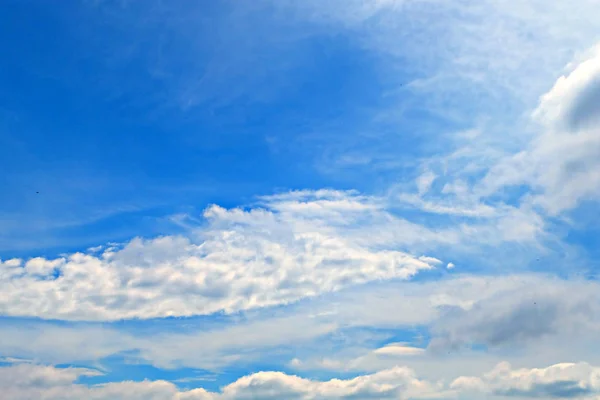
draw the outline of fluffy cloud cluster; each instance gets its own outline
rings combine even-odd
[[[6,315],[78,320],[107,320],[207,314],[221,311],[230,312],[293,302],[303,298],[371,281],[396,278],[407,279],[439,262],[432,257],[416,258],[404,252],[395,250],[381,240],[358,240],[361,219],[385,218],[385,213],[376,203],[351,193],[322,191],[314,193],[294,193],[266,199],[263,206],[249,210],[209,207],[205,212],[205,225],[192,231],[190,237],[170,236],[149,240],[135,239],[120,248],[110,247],[98,255],[91,253],[75,253],[56,259],[34,258],[24,262],[15,258],[0,263],[0,313]]]
[[[572,63],[569,73],[559,78],[552,89],[541,97],[539,105],[533,114],[534,119],[540,123],[543,129],[542,134],[532,140],[529,148],[503,161],[493,168],[483,182],[484,193],[490,193],[502,187],[526,184],[531,185],[534,190],[532,202],[543,207],[549,213],[555,215],[575,207],[585,200],[597,200],[600,196],[600,117],[600,48],[595,48],[582,60]]]
[[[461,391],[486,393],[495,395],[522,398],[576,398],[597,399],[600,394],[600,368],[592,366],[586,363],[565,363],[553,365],[546,368],[520,369],[512,369],[511,365],[505,362],[497,365],[493,370],[481,377],[460,377],[453,382],[451,387]]]
[[[418,379],[409,368],[398,367],[373,374],[346,380],[315,381],[279,372],[259,372],[241,378],[223,388],[220,393],[208,392],[200,388],[182,392],[173,383],[163,381],[121,382],[90,386],[75,383],[80,376],[98,375],[96,371],[27,364],[0,367],[0,387],[3,398],[30,400],[44,399],[51,400],[89,399],[100,400],[133,400],[138,399],[179,400],[290,399],[336,399],[340,398],[381,399],[390,399],[427,398],[438,393],[439,387]]]
[[[202,315],[218,312],[233,312],[289,303],[351,286],[379,280],[408,279],[421,271],[433,268],[441,262],[433,257],[410,255],[406,249],[422,254],[441,248],[476,248],[477,244],[494,245],[513,241],[534,243],[543,222],[515,209],[488,220],[436,228],[420,225],[399,217],[389,210],[389,200],[346,192],[321,190],[292,192],[266,197],[248,209],[212,206],[205,210],[201,223],[187,216],[178,216],[177,222],[189,229],[185,236],[166,236],[148,240],[137,238],[124,245],[65,255],[55,259],[38,257],[27,260],[11,259],[0,263],[0,289],[5,295],[0,300],[0,313],[12,316],[33,316],[52,319],[81,320],[107,320]]]
[[[98,371],[79,368],[67,368],[30,364],[18,364],[0,367],[0,387],[3,398],[26,400],[42,399],[53,400],[87,399],[102,400],[129,400],[142,399],[171,400],[200,400],[291,399],[305,400],[320,399],[388,399],[392,400],[415,399],[471,399],[484,394],[488,398],[561,398],[596,399],[600,391],[600,368],[584,363],[567,363],[552,365],[546,368],[514,369],[504,361],[481,377],[463,376],[456,379],[449,385],[419,379],[413,370],[405,367],[395,367],[367,375],[361,375],[351,379],[334,379],[327,381],[312,380],[279,372],[260,372],[245,376],[225,386],[218,392],[210,392],[201,388],[182,390],[169,381],[125,381],[94,385],[85,385],[76,382],[81,377],[101,375]]]

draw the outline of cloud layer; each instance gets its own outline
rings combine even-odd
[[[392,400],[415,399],[468,399],[483,395],[489,398],[553,398],[596,399],[600,391],[600,368],[584,363],[568,363],[552,365],[545,368],[514,369],[507,363],[500,363],[491,371],[480,377],[466,376],[459,377],[449,384],[429,382],[418,378],[412,369],[404,367],[396,367],[368,375],[361,375],[351,379],[334,379],[327,381],[312,380],[279,372],[258,372],[241,378],[223,387],[220,392],[210,392],[203,389],[180,390],[172,383],[164,380],[135,382],[127,381],[87,386],[75,382],[81,377],[100,375],[97,371],[84,369],[68,368],[31,364],[17,364],[0,367],[0,385],[4,398],[31,400],[43,398],[49,400],[89,399],[102,400],[126,400],[145,399],[168,400],[201,400],[290,399],[306,400],[315,399],[388,399]]]
[[[81,376],[98,375],[96,371],[27,364],[0,367],[0,387],[5,399],[36,400],[42,398],[50,400],[88,399],[105,400],[126,400],[145,399],[168,400],[286,399],[333,399],[337,398],[386,399],[424,398],[438,391],[435,386],[418,379],[411,369],[399,367],[369,375],[346,380],[315,381],[279,372],[259,372],[242,378],[222,388],[221,393],[212,393],[200,388],[181,392],[174,384],[164,381],[118,382],[101,385],[89,386],[74,383]]]
[[[350,288],[299,304],[285,310],[267,308],[242,317],[230,316],[213,324],[207,319],[185,319],[180,322],[148,321],[143,325],[115,323],[105,324],[4,321],[0,336],[0,353],[11,357],[24,357],[44,363],[84,363],[123,355],[140,363],[162,368],[198,368],[216,371],[237,364],[252,363],[267,354],[297,370],[376,371],[392,367],[399,362],[405,365],[422,367],[425,371],[442,370],[453,373],[461,370],[461,366],[442,360],[448,352],[469,358],[473,348],[484,347],[491,353],[475,363],[498,361],[498,354],[510,349],[514,357],[528,357],[543,363],[558,363],[571,356],[586,357],[589,362],[600,362],[600,353],[587,350],[600,332],[598,283],[562,280],[541,275],[510,275],[502,277],[484,277],[466,276],[424,283],[406,282],[380,283]],[[409,330],[408,343],[399,343],[390,332]],[[567,349],[559,343],[577,338],[576,342]],[[419,331],[430,338],[424,341],[415,341]]]

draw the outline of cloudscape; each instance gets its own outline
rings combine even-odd
[[[600,49],[600,3],[596,0],[555,1],[541,0],[257,0],[253,1],[69,0],[59,2],[4,0],[0,27],[0,400],[417,399],[600,399]]]

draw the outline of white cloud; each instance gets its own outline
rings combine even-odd
[[[36,275],[43,276],[47,276],[52,274],[54,270],[63,266],[66,259],[60,258],[53,260],[47,260],[41,257],[37,257],[31,259],[26,262],[25,267],[25,272],[27,275],[36,276]]]
[[[81,399],[100,400],[147,400],[211,399],[209,395],[202,389],[180,393],[173,384],[163,381],[124,382],[110,383],[102,385],[88,386],[75,383],[79,377],[101,375],[96,371],[78,368],[57,368],[53,366],[30,364],[20,364],[9,366],[0,367],[0,382],[1,398],[6,399],[33,400],[43,399],[52,400],[77,400]]]
[[[460,377],[451,384],[451,388],[467,392],[480,392],[501,396],[524,398],[574,398],[597,399],[596,395],[600,394],[600,368],[592,366],[586,363],[562,363],[543,368],[523,369],[513,369],[509,363],[500,363],[491,371],[487,373],[482,377]]]
[[[539,280],[533,277],[522,277],[512,276],[502,280],[504,284],[489,282],[493,292],[478,298],[475,302],[452,305],[451,299],[445,299],[446,309],[432,325],[431,331],[433,338],[430,344],[431,349],[451,349],[480,344],[493,348],[520,348],[533,346],[548,338],[586,337],[600,333],[600,297],[596,283],[580,281],[565,281],[549,278]]]
[[[509,207],[498,208],[479,202],[468,202],[466,198],[462,196],[459,201],[447,200],[443,199],[429,200],[424,199],[418,195],[407,193],[402,193],[395,198],[405,204],[418,208],[423,211],[434,214],[456,215],[457,216],[486,218],[497,217],[503,212],[510,211]]]
[[[42,399],[53,400],[87,399],[104,400],[133,400],[137,399],[180,400],[305,399],[388,399],[392,400],[448,398],[469,399],[484,395],[493,398],[563,398],[596,399],[600,391],[600,368],[584,363],[562,363],[543,368],[530,368],[513,369],[509,363],[502,362],[491,371],[480,376],[462,376],[455,379],[447,386],[441,382],[437,383],[418,378],[414,371],[406,367],[395,367],[349,379],[334,379],[327,381],[312,380],[275,371],[258,372],[240,378],[224,387],[218,392],[210,392],[200,388],[185,390],[178,389],[173,383],[164,380],[135,382],[125,381],[94,385],[76,383],[79,377],[99,375],[96,371],[79,368],[60,368],[45,365],[27,364],[0,367],[0,388],[3,398],[26,400]]]
[[[436,258],[427,256],[423,256],[419,257],[419,260],[423,261],[429,264],[434,265],[442,264],[442,261]]]
[[[56,259],[31,258],[22,267],[19,260],[9,260],[0,264],[0,313],[11,316],[34,316],[50,319],[77,320],[108,320],[203,315],[222,311],[228,313],[290,303],[306,298],[374,281],[411,278],[420,271],[431,269],[443,262],[432,256],[414,256],[404,251],[434,252],[442,246],[476,251],[479,245],[496,245],[517,241],[520,245],[535,244],[541,234],[543,221],[522,210],[511,209],[495,219],[431,228],[413,223],[394,215],[383,198],[364,196],[351,192],[322,190],[290,192],[261,198],[259,204],[247,209],[212,206],[204,212],[204,221],[188,230],[188,236],[168,236],[151,239],[136,238],[122,246],[109,245],[100,253],[72,253]]]
[[[279,347],[305,344],[336,331],[338,324],[333,321],[321,318],[313,318],[305,314],[287,316],[271,315],[266,318],[255,318],[248,321],[233,318],[225,325],[183,321],[179,324],[163,326],[164,320],[157,320],[146,329],[140,327],[136,330],[93,324],[58,325],[38,322],[6,323],[0,330],[0,354],[17,355],[41,362],[57,364],[97,361],[113,355],[128,354],[128,358],[161,368],[190,367],[215,370],[239,361],[250,362]]]
[[[308,0],[303,2],[273,1],[283,17],[308,22],[306,30],[320,34],[322,29],[342,35],[375,60],[373,67],[381,71],[378,77],[385,88],[385,96],[358,134],[352,134],[352,128],[344,129],[343,142],[337,134],[323,134],[333,128],[327,125],[314,128],[325,143],[315,151],[315,146],[310,147],[310,154],[320,170],[344,174],[352,163],[345,160],[358,160],[353,166],[370,173],[388,164],[387,170],[402,170],[424,156],[419,146],[405,148],[408,137],[424,144],[432,158],[439,158],[449,145],[447,127],[459,125],[459,133],[477,155],[467,168],[486,170],[495,164],[496,157],[513,154],[528,145],[530,129],[523,115],[534,107],[539,96],[556,77],[556,73],[572,59],[576,50],[590,47],[598,36],[598,27],[592,22],[600,16],[597,0],[579,0],[576,5],[540,0],[523,0],[517,5],[501,0],[460,1],[426,0],[354,1],[330,0],[322,1]],[[429,130],[430,122],[413,124],[412,113],[425,113],[445,122]],[[487,120],[486,129],[463,134],[466,127]],[[442,181],[446,178],[441,171],[431,171]],[[378,173],[377,178],[386,181],[386,174]],[[378,125],[381,121],[392,122],[391,126],[386,124]],[[491,147],[497,155],[489,157]],[[475,138],[471,133],[477,131],[482,132]],[[401,174],[390,174],[394,180]],[[303,142],[293,141],[294,146]]]
[[[359,371],[373,371],[394,366],[402,359],[402,365],[420,365],[427,371],[443,368],[460,369],[457,364],[440,363],[438,356],[449,350],[457,352],[466,345],[484,345],[494,352],[508,347],[534,358],[543,356],[542,362],[556,362],[569,355],[564,347],[556,346],[557,341],[577,339],[583,348],[592,344],[600,330],[600,301],[598,284],[593,282],[572,282],[536,275],[513,275],[502,277],[479,277],[458,275],[454,278],[425,283],[387,282],[351,288],[300,303],[287,310],[268,309],[241,316],[233,316],[214,324],[207,321],[187,320],[163,325],[163,320],[150,322],[133,330],[129,326],[98,324],[55,324],[48,322],[6,322],[0,330],[0,354],[15,357],[24,357],[45,363],[80,363],[100,360],[111,355],[126,354],[140,362],[163,368],[189,367],[215,370],[234,363],[250,363],[268,355],[284,363],[295,357],[304,364],[299,369],[324,368],[341,370],[347,367]],[[398,354],[402,351],[420,353],[417,347],[427,347],[427,342],[404,344],[388,344],[394,349],[376,350],[386,346],[372,345],[374,331],[356,336],[351,331],[364,330],[406,330],[415,327],[428,327],[432,340],[428,351],[418,356],[405,357]],[[573,343],[568,350],[600,362],[600,355],[578,349]],[[381,354],[395,350],[397,356],[391,357]],[[341,349],[336,338],[345,338]],[[378,339],[384,342],[389,338],[384,336]],[[316,365],[324,360],[327,365]]]
[[[396,81],[386,82],[387,87],[395,87],[402,95],[390,103],[393,109],[412,110],[416,101],[422,109],[463,125],[486,121],[474,131],[482,132],[475,138],[461,133],[460,149],[452,154],[463,153],[461,161],[435,153],[430,159],[452,163],[432,170],[428,164],[416,181],[417,195],[403,193],[400,201],[432,213],[473,217],[494,217],[498,214],[521,214],[509,221],[506,236],[517,234],[522,239],[540,231],[539,208],[555,216],[589,199],[598,199],[600,183],[598,117],[597,102],[600,92],[598,50],[577,56],[576,51],[591,46],[598,37],[598,29],[591,16],[600,16],[597,0],[583,0],[574,5],[538,0],[521,1],[518,5],[498,0],[452,2],[428,1],[352,2],[342,5],[339,1],[307,2],[297,5],[308,19],[326,23],[351,34],[365,48],[378,54],[383,68],[400,70],[396,76],[420,76],[410,83]],[[555,79],[557,71],[575,58],[569,73],[559,79],[550,92],[543,96],[534,115],[542,123],[543,133],[536,135],[528,114]],[[438,183],[446,182],[444,196],[429,199],[433,178]],[[370,154],[367,147],[361,154],[369,159],[386,158],[381,154]],[[377,146],[371,153],[383,153]],[[510,204],[514,207],[504,207],[508,196]],[[519,223],[515,229],[510,229],[513,223]],[[444,38],[436,42],[431,37]]]
[[[600,96],[600,47],[596,46],[572,62],[567,73],[558,79],[550,91],[541,96],[532,118],[538,123],[532,135],[523,133],[529,129],[522,124],[518,129],[522,134],[518,145],[508,148],[503,141],[475,143],[465,143],[461,137],[458,142],[459,149],[445,156],[437,156],[424,162],[424,168],[435,172],[443,186],[442,190],[417,193],[402,192],[394,197],[404,204],[430,213],[473,218],[490,221],[489,225],[478,226],[471,224],[463,227],[464,231],[478,237],[478,243],[489,242],[493,236],[518,242],[551,241],[554,248],[563,246],[560,240],[549,235],[551,223],[549,217],[565,217],[565,213],[576,208],[584,202],[600,200],[600,125],[598,100]]]
[[[417,185],[418,192],[421,196],[428,192],[435,180],[437,176],[433,173],[431,171],[427,171],[419,176],[416,181]]]
[[[38,387],[59,386],[71,383],[80,377],[85,376],[97,376],[102,374],[97,371],[84,368],[71,368],[57,369],[51,366],[39,365],[24,363],[21,363],[9,366],[0,367],[0,387],[4,388],[12,386],[15,387]]]
[[[258,373],[241,379],[223,388],[223,398],[242,399],[258,398],[265,399],[336,399],[340,398],[385,399],[431,398],[440,394],[440,390],[437,386],[418,379],[412,370],[402,367],[397,367],[392,369],[381,371],[371,375],[360,376],[353,379],[343,380],[335,379],[323,382],[309,380],[274,372]]]
[[[590,124],[597,126],[599,122],[600,107],[598,96],[600,96],[600,46],[597,46],[587,54],[587,59],[577,61],[570,65],[571,71],[566,75],[561,76],[550,91],[541,97],[540,104],[533,114],[534,118],[546,125],[553,130],[576,131],[586,127]]]
[[[585,200],[598,200],[600,196],[600,122],[598,118],[600,111],[600,50],[595,50],[588,53],[587,58],[571,65],[572,72],[559,78],[553,88],[541,97],[539,105],[533,114],[534,118],[541,124],[542,132],[534,138],[528,148],[502,161],[492,168],[482,183],[480,190],[487,195],[508,186],[529,185],[534,191],[530,202],[541,206],[549,213],[553,215],[572,209]]]
[[[402,343],[391,343],[381,348],[374,350],[373,354],[384,356],[409,356],[420,355],[424,353],[424,349],[408,346]]]
[[[388,343],[388,344],[370,351],[362,349],[356,349],[365,353],[355,357],[340,355],[334,355],[331,357],[324,357],[303,359],[295,358],[290,361],[289,365],[296,370],[326,370],[339,372],[342,371],[377,371],[409,363],[411,358],[425,355],[425,349],[412,346],[406,343]],[[350,349],[346,349],[346,354]]]
[[[220,311],[231,312],[286,303],[370,281],[396,278],[408,279],[420,271],[433,268],[429,259],[419,259],[374,238],[360,241],[357,234],[363,219],[385,218],[386,212],[372,199],[345,192],[319,191],[315,192],[295,192],[263,199],[263,207],[247,210],[211,206],[204,213],[205,225],[192,231],[192,238],[173,236],[162,237],[150,240],[134,239],[121,248],[109,247],[100,255],[76,253],[52,260],[37,257],[26,262],[24,269],[14,260],[3,263],[0,272],[0,287],[4,295],[0,301],[0,311],[6,315],[79,320],[107,320],[208,314]]]
[[[451,262],[449,262],[446,267],[449,271],[450,270],[455,268],[455,264]]]
[[[89,399],[104,400],[128,400],[141,399],[174,400],[283,399],[303,399],[370,398],[385,399],[430,398],[440,393],[439,387],[418,379],[409,368],[398,367],[346,380],[315,381],[279,372],[260,372],[245,376],[226,386],[218,393],[208,392],[200,388],[187,391],[179,391],[172,383],[164,381],[120,382],[89,386],[75,383],[78,377],[92,374],[86,369],[67,369],[31,364],[0,367],[0,388],[5,399],[36,400],[41,398],[49,400]]]
[[[470,159],[463,171],[468,177],[497,164],[478,187],[464,177],[429,171],[416,180],[418,195],[402,194],[400,201],[430,213],[478,219],[473,223],[455,223],[447,228],[421,226],[395,216],[380,199],[332,190],[292,192],[263,198],[259,208],[227,210],[216,206],[206,209],[204,227],[194,229],[189,237],[165,237],[152,240],[135,239],[122,247],[90,248],[88,254],[72,254],[56,259],[8,260],[0,264],[0,309],[4,314],[75,320],[105,320],[226,313],[291,303],[375,281],[409,278],[442,262],[431,256],[414,257],[405,249],[427,246],[534,242],[543,231],[544,221],[534,208],[541,205],[548,213],[558,214],[600,194],[600,141],[597,128],[600,92],[600,57],[593,54],[571,68],[541,100],[535,116],[546,130],[523,151],[503,159],[504,148],[489,157],[474,146],[480,160]],[[476,277],[461,277],[455,280],[342,291],[330,297],[340,304],[317,303],[317,313],[309,313],[301,305],[289,319],[279,316],[236,326],[189,333],[166,333],[138,336],[111,328],[71,326],[44,328],[35,331],[2,327],[0,349],[9,354],[28,354],[37,358],[94,359],[121,352],[137,351],[138,358],[160,366],[222,366],[269,348],[311,340],[346,327],[395,327],[421,324],[431,326],[434,339],[431,348],[454,348],[471,344],[516,348],[551,337],[578,337],[600,333],[598,286],[594,283],[568,282],[538,276]],[[441,64],[440,70],[430,69],[431,76],[409,85],[411,89],[427,91],[428,82],[440,82],[463,91],[465,80],[476,84],[468,87],[467,95],[489,86],[492,100],[502,99],[497,93],[511,91],[529,99],[543,80],[537,76],[539,66],[556,64],[576,38],[563,41],[556,48],[529,38],[552,37],[571,31],[574,36],[584,35],[574,27],[592,24],[598,3],[584,0],[573,6],[534,0],[515,4],[494,0],[462,3],[428,2],[444,6],[448,17],[432,20],[433,31],[455,25],[443,35],[443,50],[458,53],[442,63],[428,55],[440,52],[420,44],[427,35],[417,35],[409,49],[397,49],[398,38],[413,36],[397,28],[419,14],[420,2],[384,1],[356,1],[346,7],[317,7],[321,18],[341,20],[352,29],[391,8],[364,36],[369,45],[430,66]],[[215,394],[202,391],[182,392],[168,382],[124,382],[91,387],[74,384],[77,377],[96,373],[90,370],[29,366],[16,370],[0,369],[0,383],[13,398],[134,398],[335,398],[344,396],[385,398],[439,396],[439,388],[421,380],[408,368],[398,367],[354,379],[320,382],[275,372],[264,372],[244,377]],[[504,364],[483,377],[461,377],[453,387],[500,395],[547,396],[586,395],[597,390],[598,370],[586,364],[559,364],[540,370],[513,370]],[[370,369],[383,359],[425,359],[425,350],[395,342],[353,358],[324,357],[322,365],[330,369],[354,368]],[[503,187],[530,184],[536,195],[525,197],[519,206],[486,203],[482,198],[499,194]],[[447,182],[439,199],[432,195],[433,181]],[[445,106],[449,91],[435,99]],[[295,358],[296,368],[309,363]],[[404,16],[405,4],[415,8]],[[538,75],[548,77],[547,67]],[[507,101],[492,101],[494,107]]]
[[[465,246],[470,242],[476,246],[513,242],[536,247],[544,247],[543,242],[555,241],[547,228],[547,223],[542,214],[531,203],[515,201],[516,204],[508,204],[500,200],[488,201],[487,197],[497,193],[498,187],[483,194],[481,187],[485,185],[469,176],[473,174],[460,169],[456,171],[446,171],[440,179],[445,182],[441,189],[431,190],[427,192],[412,193],[405,191],[405,185],[398,185],[389,192],[389,201],[397,206],[410,209],[416,209],[429,214],[443,216],[454,224],[454,229],[448,229],[445,233],[447,238]],[[445,157],[443,161],[424,161],[430,167],[440,171],[444,169],[447,162],[455,162],[455,153]],[[478,173],[485,175],[486,167]],[[461,231],[457,235],[457,228]],[[467,183],[468,178],[471,182]]]

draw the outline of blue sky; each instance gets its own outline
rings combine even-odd
[[[176,2],[84,0],[55,3],[7,0],[0,19],[0,288],[0,388],[10,399],[321,399],[328,398],[427,399],[578,398],[591,400],[599,397],[600,352],[594,350],[600,324],[598,231],[600,190],[600,36],[597,0],[579,0],[572,4],[527,0],[512,5],[500,0],[348,0]]]

